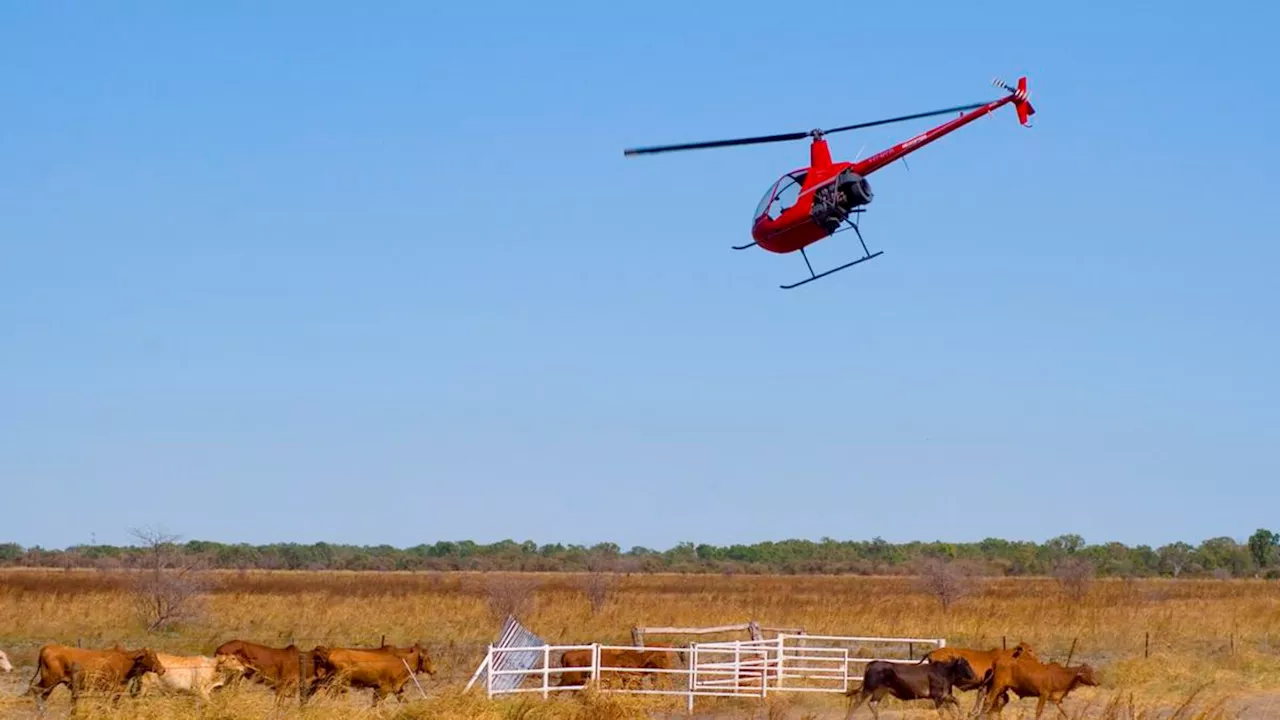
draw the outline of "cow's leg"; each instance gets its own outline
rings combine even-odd
[[[889,689],[884,687],[879,687],[873,692],[869,702],[869,706],[872,712],[874,720],[879,720],[879,715],[878,706],[882,699],[889,694]]]
[[[987,699],[988,690],[985,685],[977,688],[975,695],[975,701],[969,715],[975,717],[982,711],[985,704],[985,700]]]
[[[997,692],[994,688],[988,690],[984,712],[988,716],[1001,714],[1003,706],[1008,702],[1007,691],[1001,690]]]
[[[1035,715],[1036,720],[1039,720],[1048,701],[1048,696],[1045,694],[1041,694],[1038,699]]]
[[[852,701],[849,709],[845,717],[845,720],[849,720],[853,717],[856,710],[867,701],[869,694],[864,689],[858,693],[857,698],[853,701]]]
[[[46,687],[43,684],[43,678],[40,684],[36,685],[31,685],[28,690],[28,694],[34,695],[34,700],[38,713],[43,714],[45,710],[45,704],[48,698],[55,689],[60,685],[64,684],[65,680],[60,680]]]

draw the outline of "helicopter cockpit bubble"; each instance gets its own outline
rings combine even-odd
[[[773,184],[757,206],[755,216],[757,220],[766,215],[771,219],[775,219],[784,211],[796,203],[798,199],[807,173],[805,168],[786,174]]]

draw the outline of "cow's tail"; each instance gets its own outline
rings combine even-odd
[[[845,696],[851,698],[861,692],[864,683],[861,681],[854,681],[849,683],[849,687],[845,692]]]
[[[35,681],[41,675],[42,665],[39,659],[37,659],[36,669],[28,684],[28,689],[26,695],[35,692]]]

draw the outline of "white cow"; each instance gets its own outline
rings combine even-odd
[[[13,667],[10,662],[6,654],[2,651],[0,651],[0,672],[8,673],[13,671]]]
[[[199,694],[203,700],[209,700],[211,690],[225,685],[225,676],[217,671],[215,658],[200,656],[180,656],[161,653],[157,653],[157,657],[165,670],[163,677],[149,671],[141,677],[139,690],[144,693],[154,688]]]

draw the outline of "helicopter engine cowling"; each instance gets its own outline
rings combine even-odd
[[[847,180],[842,180],[839,187],[840,193],[840,205],[846,210],[870,203],[874,197],[869,182],[866,178],[855,173],[848,173],[851,177]]]

